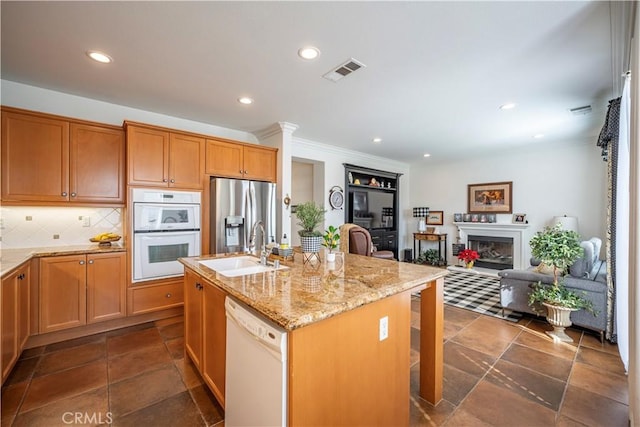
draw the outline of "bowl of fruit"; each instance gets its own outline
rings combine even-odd
[[[111,246],[112,243],[121,239],[121,236],[115,233],[109,232],[105,232],[97,235],[89,239],[92,242],[97,242],[102,247]]]

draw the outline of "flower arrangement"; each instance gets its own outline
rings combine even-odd
[[[460,251],[458,255],[458,259],[464,261],[466,265],[467,264],[474,262],[475,260],[479,258],[477,251],[469,249],[465,249],[461,251]]]

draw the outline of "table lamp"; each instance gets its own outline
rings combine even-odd
[[[565,215],[563,216],[555,216],[552,221],[552,225],[561,224],[562,229],[566,230],[570,230],[578,233],[578,221],[577,217],[574,217]]]
[[[418,225],[418,231],[421,232],[425,232],[426,230],[426,223],[425,218],[428,216],[429,212],[429,207],[414,207],[413,210],[413,217],[416,218],[420,218]]]

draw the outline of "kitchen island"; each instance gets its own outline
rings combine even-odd
[[[224,405],[224,336],[224,297],[231,296],[288,332],[288,425],[408,425],[410,405],[410,360],[411,294],[420,292],[421,316],[420,349],[420,395],[435,405],[442,397],[443,343],[443,281],[447,271],[442,269],[344,253],[335,263],[304,263],[298,254],[294,262],[281,262],[287,269],[234,277],[224,276],[197,262],[217,256],[180,258],[185,268],[185,352],[194,362],[219,401]],[[381,339],[381,321],[384,317],[388,322],[386,338]]]

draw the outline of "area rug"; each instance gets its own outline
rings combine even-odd
[[[499,278],[478,274],[473,274],[455,271],[450,271],[444,281],[444,299],[445,303],[450,305],[510,321],[517,322],[522,316],[521,314],[507,309],[504,310],[504,317],[502,314],[502,308],[500,304],[499,287]]]

